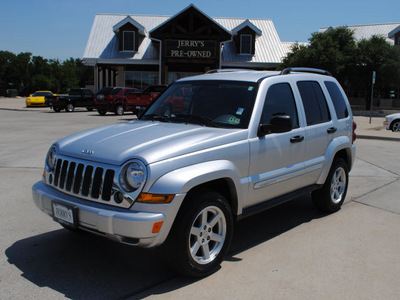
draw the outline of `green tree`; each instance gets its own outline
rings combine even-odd
[[[311,38],[309,40],[309,45],[305,46],[297,44],[292,48],[292,52],[287,55],[283,60],[282,65],[283,68],[290,67],[307,67],[318,68],[330,71],[334,77],[335,77],[340,81],[342,85],[346,85],[353,72],[355,64],[355,54],[357,48],[353,33],[351,30],[346,27],[340,27],[331,29],[323,33],[319,32],[313,33]]]
[[[366,97],[367,109],[370,103],[372,76],[374,70],[376,73],[376,82],[374,88],[378,96],[383,97],[388,97],[387,93],[391,89],[398,89],[400,82],[400,47],[390,45],[383,36],[373,36],[369,39],[363,39],[358,42],[356,71],[357,76],[352,79],[352,83],[355,88],[366,91]]]

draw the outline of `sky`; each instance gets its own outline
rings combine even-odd
[[[364,0],[338,0],[334,1],[314,0],[309,1],[291,0],[272,1],[268,0],[261,1],[251,0],[205,0],[201,1],[169,0],[146,0],[142,1],[132,0],[1,0],[0,7],[0,51],[9,51],[17,54],[21,52],[30,52],[35,56],[41,56],[48,59],[58,59],[62,61],[71,57],[76,58],[82,58],[95,15],[103,13],[118,14],[130,14],[171,16],[181,11],[192,3],[204,13],[211,17],[225,17],[251,19],[271,19],[282,42],[307,42],[313,33],[323,27],[334,26],[378,24],[400,22],[400,0],[382,0],[378,1]]]

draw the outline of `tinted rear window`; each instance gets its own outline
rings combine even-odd
[[[111,95],[116,95],[123,89],[121,88],[114,88],[112,92],[111,91]]]
[[[348,109],[344,97],[336,83],[328,81],[325,81],[325,85],[328,90],[329,93],[335,108],[336,114],[338,119],[342,119],[348,117],[349,115]]]
[[[330,120],[330,116],[325,97],[318,82],[310,81],[298,81],[297,85],[300,92],[306,116],[307,125],[312,125],[327,122]]]
[[[113,92],[114,88],[103,88],[99,90],[96,94],[98,95],[100,94],[105,95],[109,95]]]

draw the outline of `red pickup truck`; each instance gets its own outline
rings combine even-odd
[[[126,104],[126,109],[127,111],[131,111],[135,114],[138,115],[140,111],[145,109],[157,96],[163,92],[164,92],[167,87],[168,86],[161,85],[157,85],[155,86],[151,86],[145,89],[143,92],[139,93],[130,93],[127,95]]]

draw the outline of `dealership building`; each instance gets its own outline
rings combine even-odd
[[[272,21],[263,19],[213,18],[205,14],[193,4],[172,16],[131,15],[101,14],[96,15],[92,27],[83,57],[84,63],[94,67],[94,90],[107,86],[115,86],[134,87],[142,89],[150,85],[171,83],[180,78],[203,73],[213,69],[234,68],[268,70],[275,70],[290,48],[292,43],[282,43]]]

